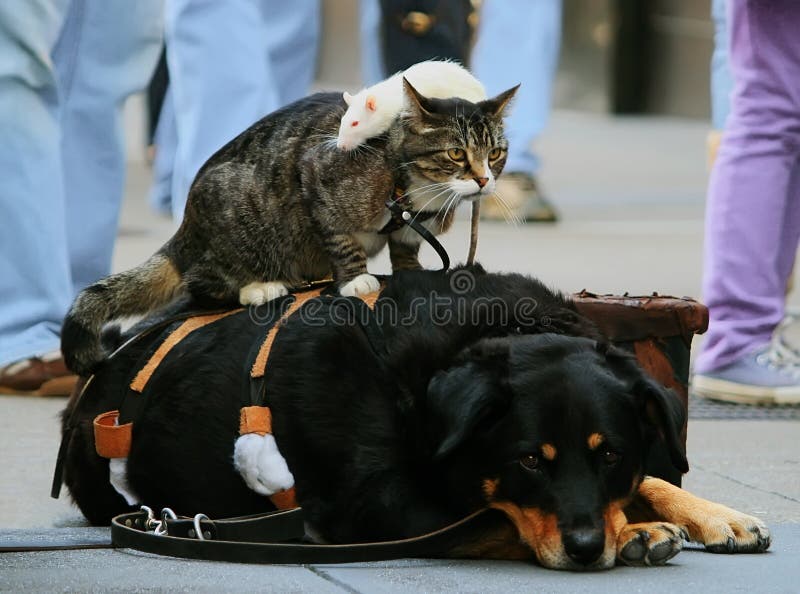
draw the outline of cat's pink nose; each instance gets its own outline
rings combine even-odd
[[[479,186],[481,188],[482,188],[488,183],[489,179],[488,177],[476,177],[478,178],[474,178],[474,179]]]

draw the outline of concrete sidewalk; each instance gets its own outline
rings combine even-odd
[[[0,554],[0,591],[102,591],[111,590],[216,591],[479,592],[537,591],[602,592],[623,591],[800,592],[800,423],[789,420],[690,420],[688,450],[692,470],[685,478],[686,489],[764,519],[774,531],[773,547],[768,554],[729,556],[686,550],[665,567],[652,569],[619,568],[600,574],[572,574],[549,571],[524,563],[419,560],[335,566],[249,566],[164,559],[127,551],[82,551]],[[704,158],[705,124],[677,119],[621,119],[559,111],[541,145],[545,166],[542,183],[565,217],[559,225],[512,227],[494,222],[482,225],[478,258],[490,270],[511,270],[533,274],[563,291],[630,292],[698,296],[700,287],[703,201],[706,177]],[[0,493],[0,539],[18,536],[47,538],[75,534],[93,534],[64,494],[59,501],[48,497],[59,436],[57,417],[64,401],[0,396],[0,443],[4,464]],[[173,233],[173,224],[150,213],[145,202],[149,173],[139,165],[131,171],[114,266],[118,270],[139,264]],[[464,259],[468,241],[468,222],[463,211],[454,230],[443,239],[454,263]],[[374,272],[388,272],[386,255],[370,265]],[[439,265],[436,254],[426,248],[423,262],[432,267]]]

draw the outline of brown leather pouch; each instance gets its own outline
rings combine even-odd
[[[580,313],[593,321],[608,338],[617,345],[634,353],[642,367],[660,383],[676,391],[688,412],[688,392],[690,353],[692,341],[695,334],[702,334],[708,328],[708,310],[704,305],[690,298],[679,298],[655,294],[648,296],[633,296],[599,295],[585,291],[572,295],[575,305]],[[666,459],[656,462],[670,481],[679,484],[681,476]],[[686,439],[686,426],[684,425],[682,438]]]

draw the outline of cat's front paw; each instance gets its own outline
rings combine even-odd
[[[378,291],[380,288],[380,283],[377,278],[367,273],[358,276],[343,285],[342,286],[339,291],[341,295],[347,297],[364,295]]]
[[[277,298],[288,294],[288,289],[286,285],[279,281],[272,281],[270,282],[257,282],[251,283],[241,288],[239,292],[239,300],[242,305],[260,305]]]
[[[235,442],[234,455],[234,465],[249,488],[262,495],[268,496],[290,488],[294,485],[293,477],[271,434],[261,435],[253,433],[240,436]]]

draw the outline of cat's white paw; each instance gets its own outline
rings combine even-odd
[[[241,288],[239,292],[239,300],[242,305],[261,305],[274,299],[288,294],[288,289],[286,285],[279,281],[272,281],[270,282],[257,282],[251,283]]]
[[[342,286],[339,291],[341,295],[346,297],[364,295],[380,290],[380,283],[377,278],[367,273],[364,273],[356,277]]]
[[[285,460],[279,451],[273,435],[261,435],[253,433],[240,436],[235,442],[234,457],[234,466],[240,474],[249,488],[260,494],[268,496],[290,488],[294,485],[293,476],[289,470]]]

